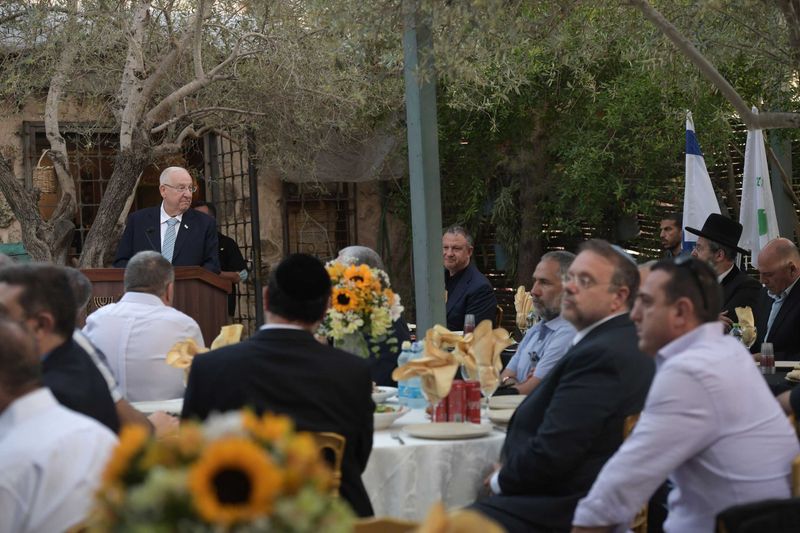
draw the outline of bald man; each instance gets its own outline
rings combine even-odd
[[[760,352],[762,342],[772,342],[776,360],[800,360],[800,293],[796,283],[800,275],[800,253],[793,242],[785,238],[778,238],[769,242],[758,255],[759,275],[763,287],[755,314],[756,318],[757,338],[751,349],[754,353]]]

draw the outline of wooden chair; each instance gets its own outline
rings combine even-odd
[[[637,513],[629,527],[629,529],[635,533],[647,533],[648,513],[648,501],[643,506]],[[623,436],[625,439],[630,435],[639,419],[640,414],[636,413],[625,418],[623,428]]]
[[[389,517],[375,518],[359,519],[355,524],[353,529],[354,533],[404,533],[416,530],[420,524],[413,522]]]
[[[800,454],[798,454],[793,461],[792,466],[792,497],[800,497]]]
[[[330,432],[318,432],[312,433],[316,441],[320,454],[323,458],[330,466],[333,472],[333,481],[331,491],[333,495],[338,495],[342,476],[341,470],[346,442],[346,438],[338,433]]]
[[[494,325],[496,329],[497,328],[502,327],[502,323],[504,314],[504,310],[501,305],[496,305],[496,313],[494,321]]]

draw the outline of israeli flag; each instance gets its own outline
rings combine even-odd
[[[758,269],[758,254],[768,241],[779,237],[779,231],[773,198],[762,130],[748,130],[746,144],[740,220],[743,227],[743,232],[739,244],[742,248],[751,250],[751,264]],[[758,113],[757,107],[752,107],[753,112]]]
[[[696,244],[698,236],[685,231],[685,227],[701,228],[708,216],[712,213],[720,213],[719,204],[715,195],[699,144],[696,136],[691,112],[687,110],[686,129],[685,192],[684,190],[682,245],[683,250],[691,251]]]

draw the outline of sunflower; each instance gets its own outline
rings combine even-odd
[[[354,291],[343,287],[334,287],[332,294],[332,305],[336,311],[344,313],[358,308],[358,298]]]
[[[355,284],[356,287],[363,288],[373,287],[373,276],[369,266],[363,264],[361,265],[350,265],[344,272],[344,279]]]
[[[331,470],[323,460],[318,446],[313,436],[309,433],[297,433],[289,442],[286,448],[286,463],[287,467],[285,485],[288,493],[297,492],[307,481],[311,480],[319,490],[327,489],[330,485],[332,478]]]
[[[119,442],[107,464],[102,477],[103,485],[107,486],[112,485],[120,481],[129,470],[134,457],[141,452],[149,437],[149,431],[144,426],[137,424],[128,424],[123,427],[120,433]]]
[[[336,282],[342,277],[346,268],[346,265],[338,261],[334,261],[330,262],[326,265],[326,269],[332,281]]]
[[[245,438],[237,437],[228,437],[214,442],[208,446],[198,461],[190,470],[188,480],[189,490],[193,497],[195,507],[202,518],[206,521],[227,526],[234,523],[251,520],[268,514],[271,510],[273,501],[283,486],[283,474],[262,448]]]
[[[281,415],[276,415],[269,413],[265,413],[261,418],[250,411],[244,411],[242,415],[242,426],[254,436],[263,441],[273,443],[285,438],[293,429],[293,425],[292,421],[289,417]]]

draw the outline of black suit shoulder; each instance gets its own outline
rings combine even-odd
[[[727,316],[735,322],[737,321],[737,316],[735,310],[736,307],[750,307],[757,321],[759,295],[761,290],[761,284],[734,265],[730,273],[722,280],[721,284],[723,292],[723,311],[727,311]]]

